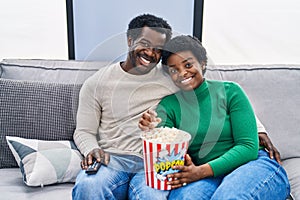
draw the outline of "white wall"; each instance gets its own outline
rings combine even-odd
[[[66,2],[59,0],[0,0],[0,6],[1,10],[0,15],[0,60],[7,58],[25,58],[44,59],[48,58],[57,59],[68,59],[67,27],[66,14]]]
[[[205,0],[204,5],[203,44],[206,48],[210,58],[210,62],[214,64],[275,64],[300,64],[300,2],[297,0],[245,0],[241,1],[237,0]]]
[[[74,5],[75,53],[75,58],[78,60],[106,60],[110,61],[117,60],[123,60],[127,51],[126,36],[126,32],[128,24],[132,18],[140,14],[149,13],[162,17],[167,20],[172,27],[175,33],[193,34],[193,10],[194,0],[154,0],[150,1],[146,0],[109,0],[105,1],[93,0],[74,0],[73,5]]]

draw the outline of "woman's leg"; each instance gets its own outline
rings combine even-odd
[[[194,199],[201,200],[205,200],[210,199],[221,182],[223,177],[219,177],[217,178],[208,178],[200,180],[196,182],[190,183],[185,186],[181,187],[177,189],[171,190],[170,194],[168,199],[173,200],[173,199],[186,200],[196,200]]]
[[[270,159],[266,151],[260,150],[259,155],[257,159],[249,162],[239,167],[225,177],[213,196],[212,199],[248,199],[262,199],[283,200],[289,195],[290,191],[290,187],[286,173],[282,166],[281,166],[274,160]]]
[[[72,198],[74,200],[104,200],[102,199],[109,200],[117,199],[118,200],[127,199],[127,195],[129,179],[128,173],[121,171],[115,170],[102,165],[96,174],[92,175],[87,175],[84,169],[78,174],[74,188],[73,187]]]

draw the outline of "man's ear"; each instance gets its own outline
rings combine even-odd
[[[129,36],[127,40],[128,46],[129,47],[131,47],[133,44],[133,39],[130,37]]]

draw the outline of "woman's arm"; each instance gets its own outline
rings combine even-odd
[[[231,132],[233,141],[233,146],[221,156],[215,159],[208,162],[208,163],[212,168],[214,172],[214,176],[222,175],[230,172],[238,167],[243,164],[249,161],[257,158],[259,146],[257,130],[255,115],[250,102],[247,96],[241,87],[237,83],[229,82],[225,82],[224,85],[226,93],[227,101],[227,111],[229,116],[231,128]]]

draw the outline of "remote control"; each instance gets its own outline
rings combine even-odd
[[[86,173],[89,175],[97,173],[97,172],[101,165],[101,163],[100,163],[95,160],[91,165],[90,164],[86,170]]]

